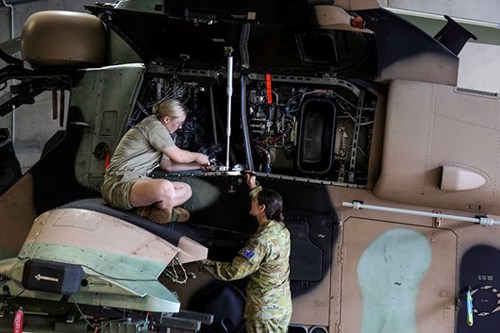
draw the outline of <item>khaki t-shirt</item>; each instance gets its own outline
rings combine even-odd
[[[107,174],[115,176],[120,175],[125,175],[132,178],[147,175],[153,170],[158,167],[163,154],[163,150],[167,148],[176,145],[168,131],[161,123],[155,115],[151,115],[127,131],[119,143],[111,159],[110,164],[107,170]]]

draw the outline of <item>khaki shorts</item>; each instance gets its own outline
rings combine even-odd
[[[133,178],[121,176],[105,176],[105,178],[101,188],[101,193],[105,201],[113,207],[122,209],[129,210],[133,208],[130,203],[130,194],[132,186],[143,177]]]

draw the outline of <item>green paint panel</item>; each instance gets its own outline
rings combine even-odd
[[[77,294],[72,295],[73,301],[79,303],[145,311],[164,312],[179,312],[180,302],[167,288],[156,280],[168,263],[154,261],[150,261],[130,256],[89,248],[76,247],[45,243],[36,243],[31,246],[24,246],[19,256],[24,259],[35,258],[82,265],[86,274],[101,276],[96,282],[90,275],[88,284],[97,283],[102,285],[102,292],[89,291],[84,285]],[[38,292],[37,297],[43,297],[43,293]]]
[[[24,246],[20,252],[20,257],[25,258],[37,258],[69,263],[79,264],[86,268],[89,268],[96,273],[117,279],[128,279],[132,278],[151,279],[156,279],[166,266],[167,263],[153,261],[149,261],[139,258],[96,249],[45,243],[36,243],[31,246]]]
[[[363,303],[363,310],[361,328],[361,333],[416,333],[416,304],[420,281],[429,268],[432,260],[432,252],[428,241],[421,233],[407,229],[392,229],[378,236],[364,251],[360,259],[357,270]]]

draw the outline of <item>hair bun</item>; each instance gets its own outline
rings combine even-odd
[[[276,211],[271,218],[274,220],[281,221],[285,220],[284,219],[284,216],[281,210],[277,211]]]

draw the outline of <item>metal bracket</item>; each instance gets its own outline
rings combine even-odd
[[[433,217],[432,221],[433,223],[433,227],[438,228],[440,228],[442,225],[444,219],[441,217]],[[440,211],[433,211],[433,213],[439,214],[443,213]]]

